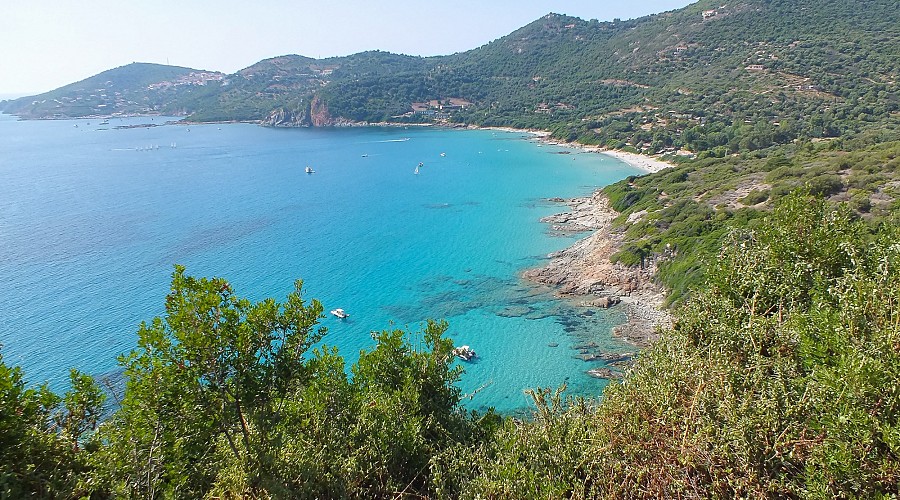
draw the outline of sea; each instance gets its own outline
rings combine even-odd
[[[460,382],[466,408],[516,413],[530,407],[526,388],[566,386],[570,395],[600,396],[606,383],[585,373],[604,364],[579,358],[586,348],[621,353],[632,349],[611,336],[611,328],[625,319],[621,310],[587,310],[521,278],[522,271],[544,264],[549,253],[563,249],[584,235],[558,235],[538,219],[567,207],[548,198],[580,196],[639,171],[609,156],[539,143],[525,133],[424,127],[373,127],[322,129],[276,129],[247,124],[175,125],[166,117],[31,121],[0,114],[0,342],[5,363],[20,366],[29,384],[47,383],[57,391],[65,390],[70,367],[114,380],[122,374],[116,358],[134,348],[139,324],[162,314],[175,263],[185,265],[188,275],[227,278],[238,295],[255,301],[270,297],[283,301],[297,279],[303,279],[304,298],[321,300],[326,310],[324,344],[337,347],[350,366],[361,350],[373,348],[372,331],[390,329],[422,330],[426,319],[445,319],[455,345],[469,345],[479,355],[471,362],[458,361],[465,371]],[[342,307],[350,316],[342,321],[327,312]]]

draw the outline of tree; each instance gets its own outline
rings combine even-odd
[[[109,445],[98,453],[98,467],[103,468],[106,483],[114,491],[132,496],[154,497],[160,494],[179,496],[201,496],[214,486],[224,471],[236,468],[245,476],[250,494],[264,487],[274,476],[274,459],[283,438],[276,432],[286,400],[311,377],[305,357],[309,348],[323,337],[325,328],[314,328],[324,309],[316,299],[305,305],[301,295],[302,284],[299,280],[283,305],[269,299],[256,303],[236,297],[229,283],[222,278],[201,279],[185,276],[183,266],[176,266],[166,304],[166,319],[156,318],[149,324],[142,323],[138,332],[138,348],[120,359],[128,382],[118,413],[104,425],[103,437]]]
[[[0,354],[0,498],[22,498],[30,496],[62,498],[79,496],[84,493],[82,481],[86,476],[87,466],[84,453],[79,453],[79,443],[87,431],[93,430],[102,411],[104,396],[92,378],[75,370],[71,370],[72,389],[61,398],[52,392],[45,384],[35,388],[28,388],[20,368],[6,366]]]

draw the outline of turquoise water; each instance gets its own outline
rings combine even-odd
[[[321,320],[329,329],[325,342],[336,347],[351,362],[372,343],[370,331],[396,327],[419,329],[426,318],[446,318],[455,343],[471,345],[479,354],[477,362],[464,364],[463,391],[476,394],[465,404],[511,411],[528,404],[523,388],[568,384],[573,393],[598,394],[605,383],[584,374],[597,364],[577,359],[573,346],[594,342],[607,351],[628,350],[610,338],[609,328],[622,320],[620,312],[580,310],[519,279],[522,270],[539,265],[546,254],[571,244],[575,239],[551,236],[538,218],[563,209],[545,199],[582,195],[637,171],[613,158],[588,153],[556,154],[561,148],[541,146],[517,133],[413,128],[271,129],[242,124],[114,129],[120,125],[164,124],[164,118],[115,119],[105,126],[98,120],[21,122],[4,115],[0,117],[0,247],[0,341],[6,362],[21,365],[30,381],[48,381],[59,389],[71,366],[100,376],[117,373],[116,356],[133,348],[139,322],[161,314],[174,263],[185,264],[190,275],[227,277],[239,294],[257,300],[270,296],[282,300],[298,277],[304,280],[305,297],[321,299],[327,311],[340,306],[352,315],[344,322],[330,316]],[[317,171],[311,176],[303,172],[308,164]]]

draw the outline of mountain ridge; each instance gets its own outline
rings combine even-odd
[[[891,23],[899,19],[889,0],[867,0],[850,7],[817,0],[787,1],[740,0],[724,5],[704,0],[679,9],[625,21],[603,22],[550,13],[494,41],[468,51],[445,56],[417,57],[372,50],[347,56],[318,59],[292,54],[265,59],[227,76],[218,72],[220,85],[185,86],[165,94],[149,89],[127,89],[152,105],[141,108],[108,102],[105,109],[61,105],[51,108],[34,105],[34,100],[53,98],[75,91],[74,84],[37,96],[6,102],[2,110],[27,118],[72,117],[135,112],[172,113],[198,121],[263,121],[273,113],[288,111],[307,115],[296,124],[311,127],[307,109],[316,95],[335,118],[364,122],[434,120],[412,112],[414,103],[458,97],[472,103],[470,112],[450,113],[450,122],[549,128],[566,122],[580,136],[588,129],[576,123],[639,107],[677,107],[678,114],[693,115],[699,107],[733,121],[736,112],[753,121],[752,102],[739,102],[738,110],[723,109],[722,100],[747,100],[740,92],[781,92],[784,96],[779,106],[793,113],[831,99],[860,98],[849,93],[895,92],[899,65],[891,56],[898,46]],[[159,77],[161,65],[147,65],[162,82],[169,79]],[[892,109],[897,107],[897,98],[885,100]],[[110,71],[139,68],[130,64]],[[190,69],[172,67],[176,73]]]

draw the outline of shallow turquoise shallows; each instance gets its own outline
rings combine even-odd
[[[5,362],[22,366],[29,381],[49,381],[55,389],[63,388],[70,366],[101,376],[119,374],[116,357],[134,347],[139,322],[161,315],[174,263],[185,264],[189,275],[227,277],[238,294],[256,300],[271,296],[282,301],[298,278],[304,279],[304,297],[321,299],[327,311],[339,307],[351,315],[347,320],[325,317],[326,343],[338,347],[350,364],[361,350],[373,346],[370,331],[397,327],[419,330],[426,318],[447,319],[454,342],[469,345],[479,353],[476,362],[466,363],[461,388],[473,396],[464,403],[471,408],[495,407],[508,413],[529,405],[523,389],[568,384],[571,394],[600,394],[604,383],[584,373],[597,364],[577,359],[576,345],[594,342],[612,351],[628,349],[610,337],[610,328],[624,319],[618,311],[584,312],[519,279],[522,270],[540,265],[548,253],[569,246],[574,238],[551,236],[539,218],[564,209],[546,198],[578,196],[637,172],[614,158],[540,145],[517,133],[421,128],[273,129],[244,124],[114,128],[129,125],[163,125],[165,118],[22,122],[0,115],[0,336]]]

